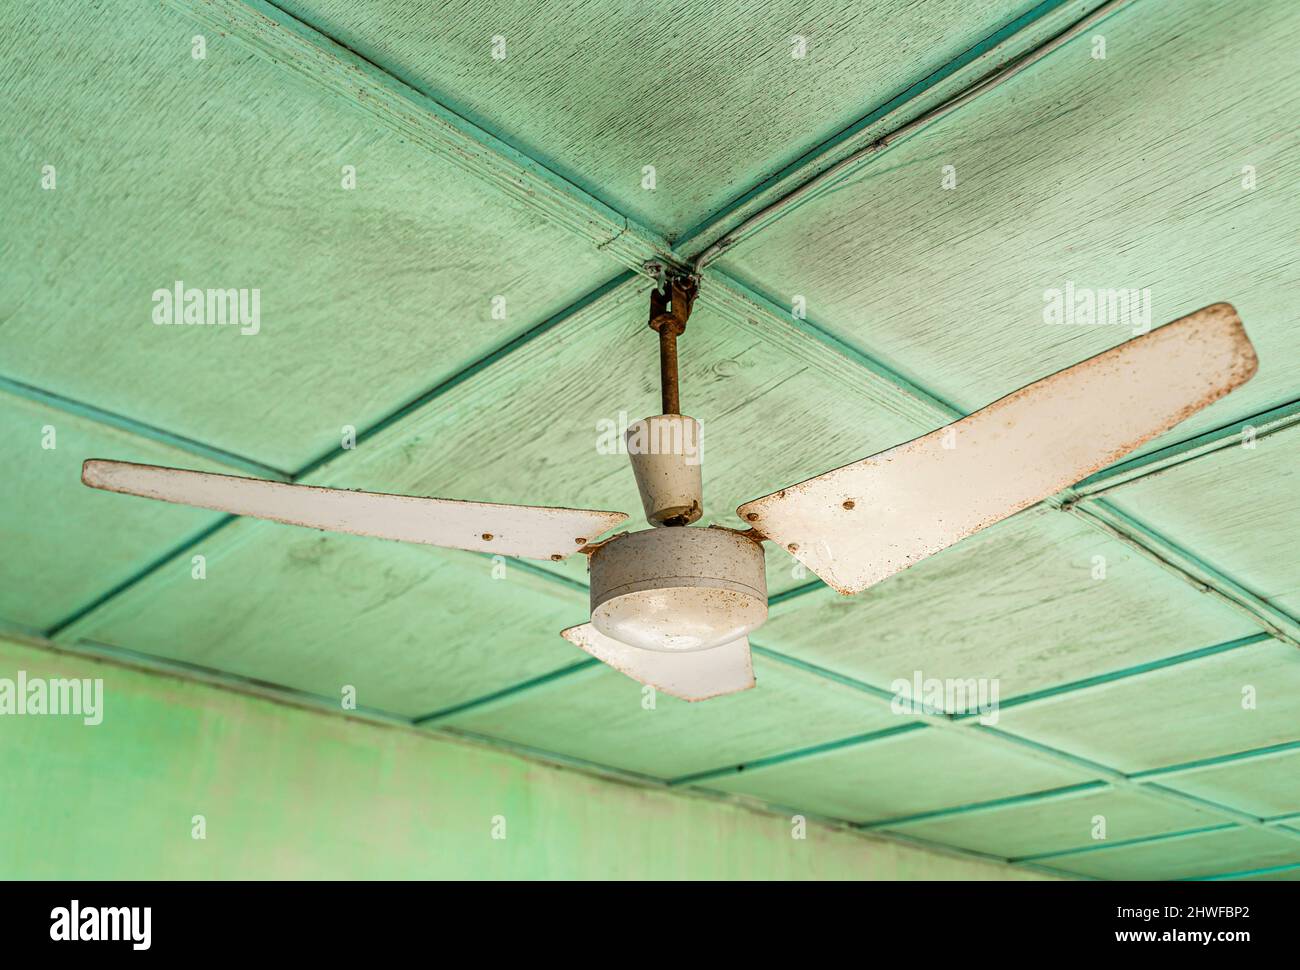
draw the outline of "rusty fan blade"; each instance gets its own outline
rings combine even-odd
[[[1233,306],[1219,302],[1023,388],[938,431],[739,506],[738,515],[762,535],[783,546],[832,587],[845,594],[859,592],[918,561],[1057,492],[1108,465],[1245,383],[1257,370],[1257,358]]]

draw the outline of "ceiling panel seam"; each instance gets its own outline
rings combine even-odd
[[[1025,705],[1127,679],[1270,641],[1275,638],[1266,633],[1260,633],[1126,668],[1013,697],[999,704],[1000,708]],[[413,718],[414,723],[428,723],[516,697],[536,687],[548,686],[556,681],[598,665],[594,663],[580,663],[532,678],[458,705]],[[864,693],[879,700],[890,701],[895,697],[893,692],[756,643],[750,642],[753,654],[800,670],[820,679]],[[730,765],[707,770],[672,780],[672,784],[689,784],[704,778],[734,773],[736,766]],[[827,743],[840,747],[856,745],[888,737],[893,728]],[[798,749],[769,756],[773,763],[793,760],[821,752],[822,745]],[[537,575],[576,590],[589,588],[573,579],[539,567]],[[942,715],[953,722],[978,719],[978,715],[963,716]],[[756,763],[746,764],[747,770],[754,770]]]
[[[1144,455],[1114,464],[1096,473],[1073,486],[1074,494],[1080,497],[1094,497],[1116,488],[1250,441],[1256,442],[1300,426],[1300,398],[1169,445]]]
[[[289,481],[289,473],[238,454],[180,435],[114,412],[28,384],[0,376],[0,390],[18,398],[36,403],[47,408],[148,440],[256,477],[280,481]]]
[[[1119,770],[1013,734],[985,727],[974,722],[960,722],[945,714],[921,712],[914,715],[916,719],[938,728],[973,732],[973,736],[1029,756],[1043,762],[1098,774],[1113,786],[1135,793],[1145,799],[1186,807],[1190,806],[1214,813],[1240,825],[1265,831],[1270,827],[1260,818],[1232,807],[1193,796],[1187,793],[1135,780]],[[882,692],[877,688],[869,695],[884,704],[889,701],[875,695]],[[734,774],[739,766],[733,766],[731,771],[720,770],[720,774]],[[1295,837],[1300,838],[1300,832],[1294,832]]]
[[[1065,6],[1046,1],[963,56],[991,48],[1002,56],[990,58],[997,66],[980,78],[961,74],[962,84],[946,98],[905,120],[903,110],[887,115],[891,125],[873,131],[869,141],[860,131],[872,122],[873,112],[848,129],[859,136],[851,140],[859,146],[827,167],[826,161],[845,138],[838,136],[780,181],[779,186],[766,194],[767,202],[750,205],[738,223],[736,211],[724,211],[721,217],[685,235],[696,242],[689,258],[698,270],[743,240],[774,224],[778,219],[869,164],[890,148],[966,105],[1035,64],[1133,2],[1129,0],[1108,0],[1102,3],[1079,1]],[[997,48],[999,44],[1017,36],[1032,46],[1011,53]],[[1057,31],[1044,38],[1038,35],[1045,25]],[[902,108],[919,99],[919,94],[902,102]],[[762,186],[741,197],[742,201],[758,193]],[[720,234],[722,226],[734,223],[734,227]],[[959,57],[948,68],[963,60]]]
[[[1073,849],[1008,859],[1008,864],[1017,865],[1036,863],[1092,852],[1124,848],[1133,848],[1164,841],[1172,841],[1241,828],[1232,822],[1219,825],[1209,826],[1150,836],[1141,837],[1108,844],[1083,846]],[[1300,863],[1293,863],[1253,870],[1188,877],[1177,881],[1200,881],[1242,878],[1246,876],[1275,873],[1300,869]]]
[[[957,815],[981,814],[1014,805],[1064,799],[1093,790],[1113,789],[1117,786],[1111,781],[1100,780],[1015,796],[972,803],[907,816],[864,823],[866,828],[891,828],[919,823]],[[1245,763],[1273,756],[1281,749],[1300,749],[1300,742],[1292,742],[1284,745],[1276,745],[1236,752],[1208,759],[1130,773],[1125,776],[1129,782],[1144,782],[1156,777],[1167,778],[1172,775],[1200,769],[1208,765],[1219,766]],[[1221,811],[1240,811],[1223,803],[1182,792],[1202,805]],[[1286,815],[1275,817],[1258,817],[1258,821],[1270,826],[1284,823],[1297,816]],[[1165,790],[1177,790],[1159,786]]]
[[[424,391],[357,434],[354,448],[347,449],[337,446],[319,456],[294,473],[295,481],[318,472],[357,452],[362,444],[370,442],[383,433],[392,431],[459,386],[482,375],[486,371],[533,344],[540,338],[586,314],[606,314],[635,295],[640,285],[637,276],[624,272],[612,278],[554,314],[507,341],[434,386]]]
[[[478,177],[500,186],[530,204],[557,200],[553,222],[572,227],[572,213],[587,211],[576,223],[581,233],[630,268],[643,273],[646,260],[657,260],[682,269],[685,264],[672,252],[666,241],[567,181],[541,164],[374,65],[263,0],[166,0],[170,5],[201,21],[231,34],[256,52],[337,93],[387,127],[400,131],[437,155],[447,157]],[[763,334],[796,356],[834,370],[846,360],[864,367],[874,375],[866,390],[883,406],[931,428],[935,415],[950,417],[956,410],[918,387],[905,386],[902,398],[889,386],[908,383],[859,349],[837,342],[826,331],[814,332],[768,301],[758,298],[726,275],[709,273],[711,285],[703,287],[700,297],[747,326],[755,316],[779,325],[777,334]],[[1074,14],[1094,4],[1078,0],[1073,5],[1054,8]],[[816,337],[814,344],[788,339],[793,332]]]
[[[235,39],[254,52],[331,91],[383,125],[538,209],[554,224],[569,228],[634,269],[651,257],[674,261],[682,258],[664,238],[631,219],[587,189],[446,106],[435,92],[424,93],[316,28],[264,0],[164,0],[172,8]],[[776,174],[745,190],[716,217],[708,216],[688,236],[696,241],[753,199],[766,197],[774,187],[807,181],[811,174],[862,140],[870,127],[875,141],[903,133],[925,106],[947,105],[948,111],[992,87],[1009,65],[1035,61],[1051,51],[1064,38],[1092,26],[1132,0],[1045,0],[860,119]],[[884,119],[884,130],[872,124]]]
[[[817,368],[828,377],[866,393],[884,409],[917,425],[919,433],[929,431],[965,416],[959,409],[913,379],[898,372],[884,363],[867,349],[837,337],[810,318],[796,317],[788,306],[782,306],[766,294],[715,268],[705,274],[698,299],[720,311],[742,326],[753,329],[764,342]]]
[[[1017,695],[999,703],[999,710],[1030,705],[1069,694],[1073,695],[1152,672],[1186,664],[1232,651],[1272,641],[1273,637],[1265,632],[1244,637],[1131,666]],[[956,722],[979,718],[979,713],[967,713],[953,716]]]
[[[219,517],[216,521],[187,537],[131,574],[53,624],[42,632],[42,636],[57,642],[65,642],[65,636],[71,628],[115,600],[149,576],[171,563],[202,542],[223,532],[241,517],[227,514]]]
[[[892,828],[957,815],[980,814],[1016,804],[1056,800],[1092,790],[1112,789],[1116,786],[1111,781],[1099,780],[1029,794],[961,805],[914,815],[865,823],[867,828]],[[1212,766],[1237,765],[1300,749],[1299,741],[1229,753],[1211,758],[1129,773],[1125,776],[1132,782],[1145,782],[1157,777],[1163,779]],[[1299,817],[1300,813],[1274,817],[1260,817],[1260,821],[1269,826],[1285,823]],[[1211,800],[1197,799],[1205,804],[1236,811],[1229,806]]]
[[[1179,790],[1166,788],[1150,782],[1137,781],[1117,769],[1095,763],[1102,776],[1116,787],[1136,794],[1146,799],[1184,808],[1190,807],[1217,814],[1241,825],[1260,831],[1267,831],[1269,827],[1257,816],[1223,803],[1209,801]],[[1027,749],[1061,757],[1065,761],[1073,761],[1075,757],[1060,749],[1053,748],[1006,732],[986,728],[977,730],[977,735],[987,737],[997,737],[1012,745],[1022,745]]]
[[[1058,800],[1065,800],[1079,795],[1111,791],[1114,786],[1109,782],[1101,779],[1051,789],[971,803],[904,816],[889,818],[861,824],[864,829],[893,829],[956,816],[966,816],[991,813],[1007,808]]]
[[[1271,828],[1260,818],[1230,806],[1208,801],[1186,793],[1147,782],[1136,781],[1120,770],[1020,736],[982,725],[975,721],[956,721],[949,715],[921,710],[908,716],[938,729],[968,732],[965,736],[981,739],[983,743],[994,744],[1040,762],[1092,773],[1116,787],[1132,792],[1145,799],[1185,807],[1189,806],[1219,815],[1242,826],[1262,831],[1277,832],[1284,829],[1286,835],[1300,841],[1300,831],[1285,830],[1285,826]],[[888,700],[868,694],[876,703],[889,704]]]
[[[664,240],[450,110],[315,30],[262,0],[166,0],[172,6],[200,22],[230,34],[258,54],[338,94],[384,126],[397,131],[438,156],[449,158],[465,171],[542,210],[554,224],[573,229],[629,268],[645,275],[644,263],[654,260],[681,270],[687,267]],[[915,387],[910,395],[899,396],[891,385],[904,382],[878,362],[822,333],[816,343],[795,338],[803,329],[802,323],[728,278],[710,273],[710,283],[702,287],[701,298],[744,326],[752,327],[754,316],[776,326],[774,334],[763,328],[764,339],[823,369],[844,370],[845,361],[863,366],[874,375],[865,390],[880,406],[915,420],[929,429],[933,419],[926,404],[947,415],[951,407],[938,401],[915,403],[926,395]],[[861,387],[861,369],[852,382]]]
[[[1012,862],[1036,862],[1059,859],[1094,852],[1128,848],[1160,842],[1176,841],[1188,838],[1192,838],[1211,833],[1241,828],[1234,823],[1229,822],[1205,826],[1108,843],[1081,846],[1069,849],[1036,854],[1020,857],[1013,857]]]
[[[497,704],[507,699],[512,699],[529,690],[549,686],[554,682],[600,665],[598,661],[579,663],[532,678],[457,705],[453,708],[439,710],[414,718],[414,723],[422,724],[445,719],[453,714]],[[752,654],[775,660],[802,670],[822,680],[885,699],[892,698],[892,693],[827,669],[766,649],[760,645],[751,643]],[[540,568],[537,573],[549,580],[561,583],[568,587],[582,586],[583,590],[589,588],[568,577]],[[729,766],[722,769],[706,771],[700,774],[727,773],[733,769]],[[867,735],[856,735],[853,740],[860,740]],[[841,746],[848,742],[841,740],[833,743]],[[788,757],[787,753],[777,757]],[[673,783],[683,783],[675,779]]]
[[[1023,54],[1040,46],[1046,38],[1095,9],[1104,0],[1045,0],[1012,21],[826,139],[762,181],[743,191],[680,234],[674,242],[674,250],[690,259],[742,221],[822,174],[821,173],[892,131],[896,131],[933,106],[945,103],[977,85]]]
[[[478,710],[495,705],[529,691],[585,671],[600,667],[602,661],[589,657],[571,664],[489,693],[412,719],[412,723],[421,726],[431,724],[473,710]]]
[[[809,757],[917,731],[928,729],[926,724],[915,722],[909,722],[904,724],[779,753],[754,759],[739,765],[728,766],[723,768],[707,770],[669,779],[667,783],[673,787],[695,785],[700,782],[737,773],[741,770],[751,771]]]
[[[541,214],[547,222],[588,240],[597,249],[638,271],[646,260],[670,254],[667,241],[527,155],[319,31],[264,0],[165,0],[167,5],[206,26],[232,38],[260,56],[335,95],[386,128]]]
[[[166,0],[172,6],[199,21],[231,35],[258,54],[330,90],[390,129],[397,131],[435,155],[448,158],[471,174],[542,210],[552,223],[573,229],[626,266],[645,275],[644,264],[652,259],[681,270],[685,265],[664,240],[476,126],[315,30],[262,0]],[[832,347],[830,356],[824,349],[825,342],[799,347],[788,337],[799,330],[797,322],[771,305],[751,298],[724,277],[717,286],[704,286],[700,297],[747,326],[755,315],[780,324],[777,335],[766,335],[804,359],[814,359],[821,368],[840,366],[846,360],[866,365],[888,385],[892,377],[879,365],[844,347]],[[915,402],[873,383],[869,390],[884,408],[919,417]]]
[[[1257,623],[1275,638],[1292,646],[1300,647],[1300,621],[1270,603],[1200,557],[1101,498],[1085,498],[1067,503],[1066,509],[1084,521],[1124,542],[1154,562],[1165,567],[1199,590],[1210,595]]]
[[[343,710],[337,697],[331,697],[277,683],[244,676],[236,673],[185,661],[168,658],[90,639],[81,639],[74,642],[58,642],[38,633],[21,638],[32,646],[52,652],[108,662],[131,669],[234,691],[331,715],[340,715],[370,722],[414,727],[409,717],[380,709],[361,705],[351,710]]]
[[[1206,876],[1190,877],[1182,881],[1204,881],[1235,880],[1265,875],[1269,875],[1292,871],[1300,869],[1300,863],[1287,864],[1250,870],[1245,870]]]
[[[1165,776],[1174,772],[1202,766],[1209,760],[1179,764],[1132,775],[1127,774],[1103,764],[1006,732],[990,729],[978,723],[978,719],[958,718],[946,713],[922,713],[914,714],[917,720],[936,726],[976,729],[974,735],[1008,743],[1019,750],[1027,748],[1048,756],[1056,763],[1063,762],[1080,771],[1104,774],[1111,782],[1135,783],[1147,776]],[[843,677],[825,669],[754,644],[754,650],[757,654],[854,688],[881,703],[890,703],[896,697],[893,693],[866,683]],[[1212,760],[1215,764],[1249,760],[1276,753],[1289,747],[1289,743],[1222,755]],[[751,772],[761,766],[756,761],[740,765],[731,765],[696,773],[683,779],[675,779],[673,784],[686,783],[704,777],[718,777],[736,773],[741,767]],[[763,759],[763,763],[784,763],[824,752],[815,747],[790,751]],[[868,744],[888,736],[887,731],[833,743],[838,748]],[[1235,641],[1223,646],[1231,648],[1247,645],[1247,641]],[[1145,665],[1134,676],[1149,672]],[[1197,651],[1191,656],[1205,656],[1205,651]]]
[[[1129,778],[1143,781],[1158,777],[1163,779],[1207,768],[1252,761],[1292,752],[1300,751],[1300,740],[1259,747],[1212,757],[1194,760],[1132,773]]]

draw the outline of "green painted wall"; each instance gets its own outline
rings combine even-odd
[[[803,841],[792,839],[790,819],[723,802],[623,784],[415,730],[374,724],[203,683],[0,638],[0,676],[103,678],[104,723],[89,728],[78,717],[0,715],[0,878],[716,878],[943,879],[1036,878],[1030,873],[812,825]],[[206,840],[191,837],[194,815],[206,816]],[[506,839],[492,838],[493,816],[504,816]]]

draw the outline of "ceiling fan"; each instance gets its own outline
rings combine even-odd
[[[628,451],[650,529],[597,538],[629,517],[620,512],[494,504],[341,490],[99,459],[85,460],[81,481],[94,488],[332,531],[557,562],[577,552],[589,556],[591,621],[562,631],[565,639],[629,677],[686,700],[702,700],[754,686],[747,636],[767,619],[763,541],[779,544],[838,592],[854,594],[1100,470],[1245,383],[1257,371],[1257,357],[1232,305],[1216,303],[1020,389],[945,428],[746,503],[736,510],[748,529],[689,527],[703,513],[698,422],[679,412],[676,340],[684,330],[699,286],[697,276],[672,275],[651,293],[650,327],[659,335],[663,413],[638,421],[627,430]]]

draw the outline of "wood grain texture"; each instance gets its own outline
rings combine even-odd
[[[390,133],[378,131],[343,103],[212,33],[205,61],[190,58],[194,25],[182,15],[147,4],[64,7],[56,4],[7,5],[0,17],[10,150],[0,163],[9,192],[1,254],[7,268],[0,286],[0,372],[290,471],[340,444],[343,425],[364,428],[604,282],[617,266],[572,232],[548,225],[539,214]],[[154,325],[152,293],[179,280],[188,287],[260,290],[260,333],[245,336],[235,327]],[[44,164],[56,166],[57,189],[39,188]],[[342,189],[343,165],[356,166],[356,189]],[[492,297],[505,297],[505,320],[492,318]]]
[[[362,7],[344,0],[291,0],[284,8],[378,65],[514,144],[661,234],[679,233],[927,75],[1034,5],[1023,0],[890,0],[865,6],[839,0],[815,5],[799,0],[764,0],[758,3],[675,3],[649,7],[609,0],[551,3],[530,0],[505,6],[458,1],[431,10],[410,0],[387,0]],[[655,191],[641,189],[642,167],[649,163],[658,171]],[[808,38],[807,57],[792,58],[794,34]],[[505,59],[492,59],[493,37],[505,37]]]
[[[1050,0],[1027,9],[1019,16],[948,62],[944,67],[894,97],[717,212],[676,240],[674,248],[694,261],[725,237],[724,249],[781,216],[787,196],[812,190],[814,183],[850,173],[887,146],[887,142],[906,136],[909,125],[924,125],[995,86],[1002,72],[1022,70],[1028,60],[1047,56],[1059,39],[1097,25],[1128,0]]]
[[[1053,510],[1040,508],[1021,513],[856,596],[842,597],[828,591],[807,595],[808,602],[777,616],[753,635],[753,641],[887,688],[897,677],[910,681],[917,669],[926,677],[997,679],[1002,701],[1046,687],[1125,668],[1255,633],[1259,629],[1241,616],[1201,595],[1118,543]],[[1101,556],[1105,578],[1092,578]]]
[[[536,210],[549,225],[564,227],[629,266],[638,266],[648,257],[665,250],[664,241],[471,122],[410,87],[381,68],[265,0],[167,0],[171,6],[200,25],[228,37],[318,89],[339,98],[381,130],[388,130],[510,196],[513,200]]]
[[[993,811],[961,814],[896,826],[888,830],[933,842],[961,847],[1006,858],[1032,856],[1088,847],[1098,848],[1106,844],[1222,824],[1221,816],[1189,807],[1162,804],[1127,791],[1109,790],[1077,792],[1060,798],[1010,806]],[[1095,840],[1096,816],[1101,816],[1105,823],[1105,839]]]
[[[492,736],[666,779],[722,768],[786,751],[895,726],[904,722],[854,690],[755,656],[755,688],[702,703],[685,702],[659,693],[652,710],[642,708],[642,686],[614,671],[600,665],[518,696],[449,717],[439,725]]]
[[[1300,617],[1300,558],[1295,547],[1300,534],[1300,507],[1294,500],[1300,488],[1300,433],[1294,430],[1257,440],[1253,448],[1232,447],[1107,492],[1107,500],[1159,532],[1174,537],[1190,551],[1225,572],[1275,606],[1294,617]]]
[[[560,639],[557,631],[587,618],[586,598],[508,564],[496,579],[491,558],[242,519],[221,535],[196,546],[193,552],[207,556],[207,576],[200,582],[191,577],[188,556],[166,566],[139,588],[116,601],[112,609],[91,615],[60,636],[69,643],[82,639],[212,668],[338,700],[345,685],[355,687],[357,705],[412,718],[485,695],[576,662],[586,656]]]
[[[1128,772],[1166,766],[1300,739],[1300,720],[1296,719],[1295,696],[1300,687],[1300,654],[1290,646],[1272,641],[1265,642],[1152,672],[1138,678],[1124,680],[1002,711],[998,728]],[[1255,691],[1255,708],[1243,708],[1244,689],[1248,687]]]
[[[1269,2],[1175,4],[1143,1],[1104,22],[1108,57],[1094,61],[1089,36],[1070,43],[1019,76],[888,151],[849,179],[835,183],[738,247],[720,265],[782,300],[804,294],[810,316],[967,411],[1125,340],[1132,332],[1122,326],[1062,326],[1043,323],[1044,290],[1065,286],[1150,289],[1153,326],[1220,299],[1235,303],[1259,354],[1262,369],[1252,384],[1148,445],[1149,449],[1295,398],[1297,389],[1290,363],[1300,349],[1291,321],[1300,265],[1294,242],[1298,224],[1288,194],[1300,173],[1297,133],[1287,110],[1298,88],[1290,54],[1300,33],[1300,8]],[[944,165],[956,168],[957,188],[942,188]],[[1256,189],[1242,189],[1245,165],[1255,167]]]
[[[989,747],[964,733],[924,730],[707,781],[703,787],[750,795],[775,804],[793,805],[828,816],[866,822],[1081,783],[1093,779],[1077,769],[1052,766],[1018,756],[1013,752]],[[884,715],[899,724],[905,719],[888,713]]]

